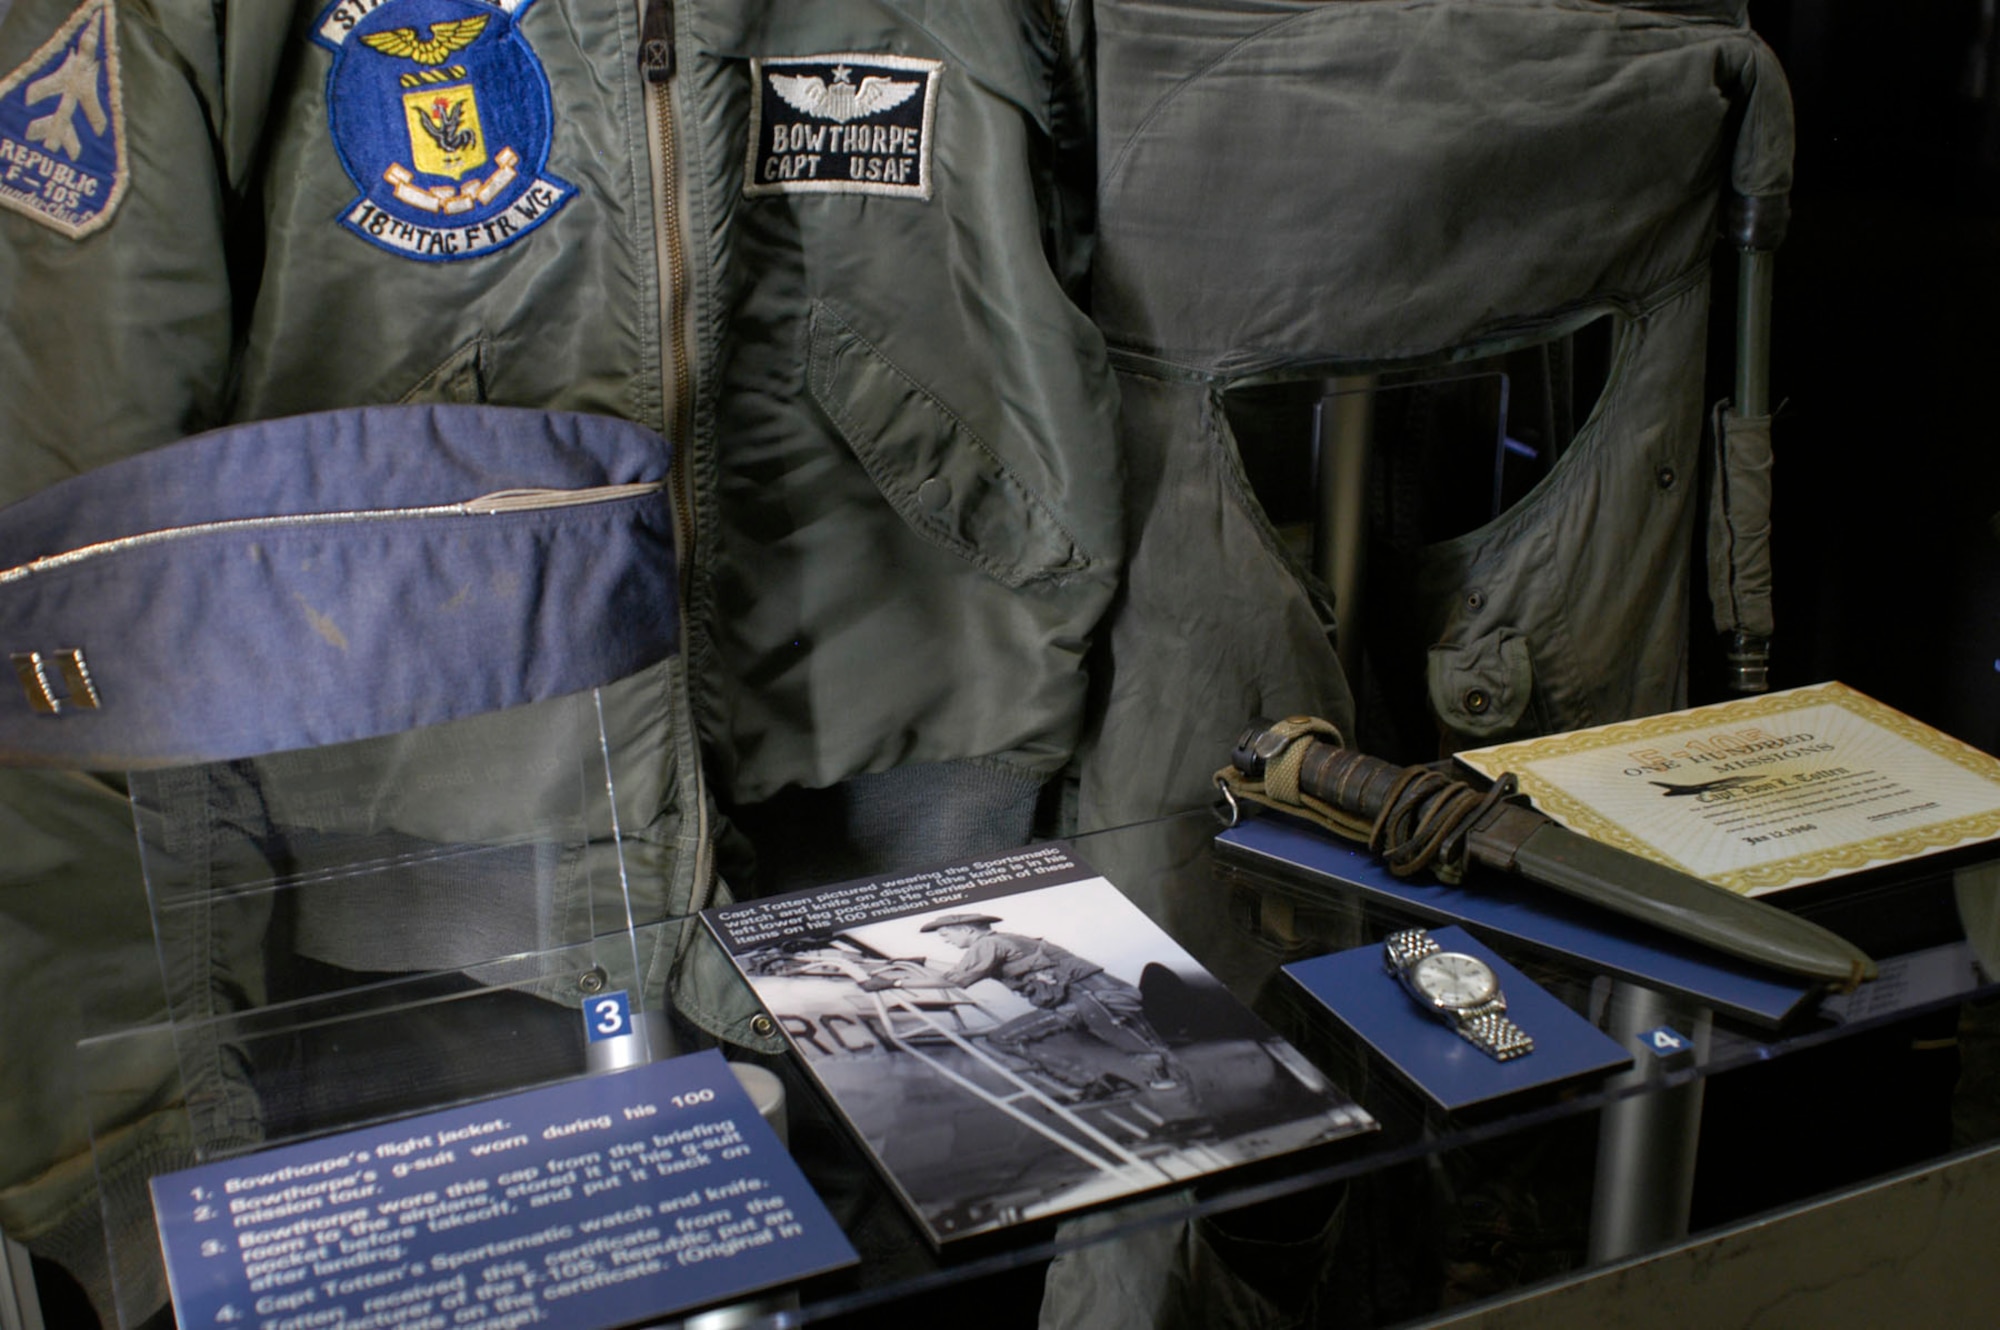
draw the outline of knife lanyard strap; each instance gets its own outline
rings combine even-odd
[[[1358,797],[1358,774],[1375,760],[1347,749],[1336,726],[1315,717],[1295,716],[1268,726],[1262,778],[1250,776],[1232,764],[1216,772],[1215,781],[1234,821],[1238,800],[1246,800],[1303,817],[1347,839],[1364,844],[1399,878],[1428,870],[1447,883],[1459,882],[1466,864],[1466,833],[1495,804],[1515,792],[1514,776],[1505,774],[1483,793],[1425,766],[1403,767],[1371,820]]]

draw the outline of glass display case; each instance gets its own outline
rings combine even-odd
[[[1217,847],[1221,822],[1205,810],[1067,842],[1372,1115],[1380,1129],[1069,1217],[1020,1223],[979,1241],[934,1251],[871,1166],[868,1152],[786,1059],[755,1059],[782,1082],[789,1149],[858,1252],[860,1262],[729,1314],[790,1324],[937,1308],[973,1324],[1029,1324],[1042,1297],[1074,1308],[1153,1275],[1192,1309],[1261,1306],[1328,1326],[1400,1324],[1657,1248],[1691,1232],[1951,1150],[1930,1128],[1960,1109],[1960,1146],[1998,1135],[1969,1052],[1964,1094],[1923,1049],[1992,995],[1956,907],[1991,865],[1944,860],[1813,896],[1811,912],[1875,950],[1885,977],[1851,997],[1815,1001],[1779,1028],[1760,1027],[1563,959],[1495,939],[1493,947],[1540,987],[1632,1050],[1630,1070],[1520,1093],[1457,1114],[1440,1109],[1282,971],[1293,960],[1379,943],[1393,929],[1430,921],[1371,894]],[[336,750],[134,776],[132,787],[169,1004],[166,1022],[85,1041],[78,1055],[107,1180],[131,1131],[151,1132],[174,1148],[148,1157],[205,1162],[633,1065],[700,1042],[645,1002],[647,958],[668,952],[690,921],[649,915],[634,903],[594,694],[553,702],[545,719],[506,714]],[[106,1219],[126,1325],[142,1324],[162,1289],[144,1185],[106,1185]],[[592,1041],[586,1022],[591,997],[622,992],[638,1019],[624,1040]],[[1806,1135],[1835,1144],[1789,1173],[1776,1165]],[[527,828],[491,813],[525,806],[562,810]],[[473,788],[446,825],[430,792]],[[1841,1103],[1826,1102],[1827,1075],[1844,1087]]]

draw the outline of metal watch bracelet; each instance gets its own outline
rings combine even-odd
[[[1497,993],[1485,1006],[1457,1011],[1436,1007],[1428,1009],[1448,1022],[1456,1033],[1497,1060],[1508,1061],[1534,1051],[1534,1039],[1505,1014],[1505,999]],[[1411,967],[1424,958],[1441,952],[1442,948],[1426,929],[1404,929],[1384,939],[1384,952],[1389,965],[1400,974],[1406,974]]]

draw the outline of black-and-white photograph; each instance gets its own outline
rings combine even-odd
[[[1047,857],[1013,888],[965,889],[965,871],[900,880],[879,896],[854,883],[815,894],[838,905],[782,937],[716,929],[797,1052],[937,1243],[1207,1174],[1223,1168],[1374,1128],[1373,1120],[1228,992],[1103,878],[1053,850],[1070,877],[1051,883]],[[920,897],[931,884],[945,903],[924,909]],[[714,912],[738,920],[762,902]]]

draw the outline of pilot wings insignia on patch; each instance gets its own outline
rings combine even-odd
[[[433,66],[441,64],[453,54],[471,44],[484,30],[488,21],[486,16],[435,23],[430,29],[431,38],[420,41],[415,28],[403,27],[381,32],[362,34],[360,39],[368,46],[387,55],[411,59],[422,65]]]
[[[751,197],[791,193],[857,193],[929,199],[931,190],[931,143],[943,62],[904,55],[831,54],[750,60],[753,94],[744,194]]]
[[[881,76],[865,76],[857,87],[850,82],[852,70],[843,64],[834,67],[834,82],[830,85],[822,78],[772,73],[769,80],[781,99],[797,110],[841,124],[897,107],[910,99],[925,85],[920,81],[900,81]]]

